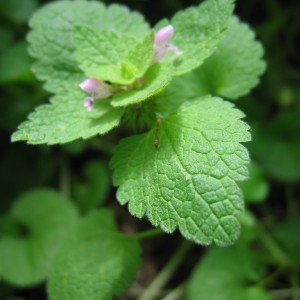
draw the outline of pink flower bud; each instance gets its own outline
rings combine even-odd
[[[169,25],[164,27],[157,32],[155,36],[155,45],[159,45],[162,44],[166,45],[169,40],[170,39],[172,38],[174,31],[174,29],[172,25]]]
[[[112,95],[112,88],[107,84],[103,82],[96,79],[90,78],[84,81],[79,85],[82,90],[90,94],[91,97],[85,99],[84,103],[84,107],[86,107],[88,111],[92,110],[94,106],[94,100],[97,99],[103,99],[108,97]]]
[[[176,55],[181,55],[183,52],[179,50],[176,46],[168,44],[169,39],[171,39],[174,33],[174,29],[172,25],[169,25],[164,27],[157,32],[155,36],[154,45],[155,53],[154,51],[154,56],[152,62],[154,63],[163,60],[169,50],[173,51]]]
[[[101,99],[109,97],[112,93],[109,85],[103,82],[96,79],[90,78],[84,81],[79,85],[82,90],[88,93],[95,99]]]

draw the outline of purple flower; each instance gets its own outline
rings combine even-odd
[[[174,29],[172,25],[169,25],[164,27],[157,32],[155,36],[154,45],[155,52],[154,55],[152,62],[158,62],[162,60],[163,60],[166,55],[168,50],[174,51],[173,52],[178,55],[181,55],[183,52],[179,50],[176,46],[169,44],[168,43],[168,42],[172,37],[174,33]]]
[[[85,99],[84,103],[84,107],[86,107],[88,111],[91,111],[93,109],[94,105],[94,98],[89,97]]]
[[[103,99],[108,97],[112,95],[112,91],[111,87],[107,84],[103,82],[96,79],[90,78],[84,81],[79,85],[82,90],[90,94],[91,97],[86,98],[84,102],[84,107],[86,107],[88,111],[92,110],[94,106],[94,100],[97,99]]]

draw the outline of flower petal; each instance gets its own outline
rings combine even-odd
[[[182,55],[184,53],[182,51],[178,49],[179,48],[173,45],[170,44],[167,46],[168,50],[174,51],[173,52],[178,55]]]
[[[158,45],[156,46],[162,45],[166,45],[169,39],[171,39],[174,33],[174,29],[172,25],[167,25],[169,26],[166,26],[161,29],[156,33],[155,38],[154,45]]]
[[[82,90],[88,93],[90,93],[91,97],[95,98],[96,99],[100,99],[109,97],[112,93],[111,87],[107,84],[103,82],[93,78],[89,78],[84,81],[79,85]]]
[[[88,98],[86,98],[84,102],[83,106],[87,108],[88,111],[91,111],[93,109],[94,105],[94,99],[90,97]]]

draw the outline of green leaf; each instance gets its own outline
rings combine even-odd
[[[160,226],[165,232],[173,232],[177,227],[185,237],[201,244],[209,244],[214,241],[217,245],[227,245],[233,243],[237,238],[240,227],[237,217],[243,209],[242,195],[235,181],[245,179],[247,175],[248,151],[239,143],[248,141],[250,137],[247,125],[239,119],[244,116],[241,112],[233,108],[233,105],[218,98],[207,96],[186,103],[179,111],[161,120],[161,124],[148,133],[124,139],[118,146],[113,156],[111,163],[114,185],[119,186],[117,197],[121,204],[129,203],[129,211],[141,219],[145,214],[155,226]],[[160,145],[157,149],[154,145],[156,139],[156,129]]]
[[[195,71],[186,81],[190,81],[192,76],[198,83],[198,94],[209,93],[231,99],[236,99],[247,94],[259,81],[259,76],[265,71],[265,63],[262,59],[263,51],[261,44],[255,40],[254,34],[247,24],[241,23],[236,17],[232,17],[229,24],[229,28],[225,37],[219,45],[213,55],[206,60],[202,67]]]
[[[3,55],[2,53],[7,50],[10,45],[11,45],[14,39],[14,35],[12,29],[2,26],[0,26],[0,41],[1,39],[0,47],[0,51],[1,55]]]
[[[153,58],[154,52],[153,43],[154,45],[154,31],[153,31],[147,36],[146,36],[144,40],[133,47],[131,47],[126,57],[122,67],[125,69],[126,73],[133,72],[134,70],[134,78],[136,79],[142,77],[145,73],[146,71],[149,67]]]
[[[4,0],[0,0],[0,14],[3,15],[15,23],[18,24],[26,23],[29,18],[33,12],[37,9],[38,5],[38,4],[37,0],[25,0],[27,1],[11,0],[8,1]]]
[[[143,42],[139,43],[134,39],[127,36],[119,36],[110,31],[104,31],[98,32],[88,27],[76,27],[74,30],[74,40],[76,48],[76,57],[79,63],[80,67],[88,77],[119,84],[127,85],[132,84],[135,80],[143,75],[149,66],[152,59],[154,51],[153,47],[154,37],[152,32]]]
[[[263,53],[263,49],[260,43],[256,41],[254,33],[247,24],[240,22],[238,18],[232,17],[229,24],[229,29],[225,37],[211,57],[207,60],[199,71],[200,73],[200,77],[205,77],[205,81],[210,83],[210,92],[216,95],[231,99],[236,99],[249,93],[250,90],[258,84],[259,78],[265,70],[266,66],[265,62],[262,59]]]
[[[123,112],[123,108],[114,108],[110,106],[109,99],[96,101],[95,106],[92,112],[88,112],[83,106],[83,101],[86,95],[78,89],[79,91],[75,90],[66,95],[59,95],[52,98],[51,103],[37,107],[35,111],[28,116],[29,120],[24,122],[19,126],[17,131],[12,135],[12,141],[26,140],[30,144],[38,144],[45,143],[49,144],[66,143],[79,138],[87,139],[98,134],[104,134],[119,124]]]
[[[267,196],[269,191],[269,187],[268,182],[265,178],[261,168],[257,163],[251,162],[250,166],[249,167],[249,177],[250,178],[245,181],[239,183],[240,188],[243,190],[245,200],[248,202],[261,202],[265,200]]]
[[[207,58],[214,52],[217,45],[223,37],[226,31],[228,22],[233,10],[233,0],[210,0],[204,2],[197,7],[191,7],[177,13],[172,19],[170,23],[174,26],[175,32],[171,43],[177,46],[183,53],[180,57],[173,55],[166,59],[174,60],[174,58],[178,58],[175,64],[176,66],[176,75],[180,75],[187,73],[201,65],[204,61]]]
[[[111,186],[110,183],[110,174],[108,171],[108,167],[102,161],[98,160],[90,161],[84,166],[83,172],[86,182],[82,182],[77,179],[74,179],[74,183],[72,186],[73,194],[72,192],[73,198],[77,204],[84,213],[93,208],[103,203],[107,196]]]
[[[4,235],[18,235],[20,229],[18,225],[10,214],[8,213],[5,214],[1,213],[0,216],[0,238]],[[1,275],[1,271],[0,273]]]
[[[165,63],[161,64],[157,63],[150,67],[145,75],[143,84],[135,89],[128,91],[120,92],[114,95],[110,104],[116,107],[121,106],[128,106],[126,105],[142,102],[159,93],[168,86],[172,79],[173,73],[173,69],[171,63]]]
[[[79,67],[74,55],[75,49],[72,35],[74,26],[89,26],[97,31],[105,30],[109,30],[121,35],[126,35],[140,40],[146,36],[149,32],[148,24],[144,21],[141,15],[135,12],[130,12],[127,8],[120,5],[113,5],[106,7],[101,3],[93,1],[59,1],[45,6],[36,13],[35,13],[30,22],[31,31],[28,36],[30,54],[39,60],[35,64],[33,69],[37,77],[46,82],[45,88],[53,93],[63,91],[68,91],[71,83],[75,82],[79,83],[85,78]]]
[[[118,232],[111,212],[107,210],[102,210],[98,212],[94,211],[81,221],[76,231],[70,237],[63,246],[54,263],[48,282],[48,290],[51,300],[57,299],[62,300],[103,299],[112,299],[114,295],[119,295],[134,279],[136,270],[139,264],[140,247],[136,240],[122,235]]]
[[[0,276],[6,281],[14,285],[21,286],[27,286],[39,283],[46,279],[54,258],[65,239],[73,228],[77,221],[77,213],[74,206],[58,193],[49,189],[36,189],[24,194],[17,200],[12,208],[11,213],[13,218],[25,231],[24,235],[16,236],[4,235],[0,237]]]
[[[300,234],[299,236],[300,220],[299,215],[295,215],[287,218],[275,226],[274,231],[274,235],[279,243],[281,248],[284,250],[293,261],[294,264],[300,265],[300,255],[299,251],[300,247]]]
[[[210,94],[231,99],[236,99],[247,94],[259,82],[259,77],[265,69],[265,62],[262,60],[263,50],[260,43],[254,40],[254,33],[247,25],[239,21],[236,17],[232,17],[229,23],[229,27],[224,38],[218,45],[214,53],[204,62],[202,66],[190,73],[174,78],[172,82],[165,91],[163,107],[163,111],[168,112],[176,109],[181,104],[183,99],[195,97]]]
[[[0,83],[6,83],[16,81],[31,81],[34,77],[30,69],[31,64],[33,59],[28,55],[27,50],[27,44],[24,42],[20,42],[15,44],[3,53],[0,57]]]
[[[250,150],[252,154],[260,164],[266,174],[277,180],[285,182],[297,182],[300,178],[300,138],[299,140],[300,132],[300,108],[293,108],[293,109],[280,112],[274,119],[263,124],[261,128],[254,130],[253,133],[255,143],[251,145]]]
[[[187,285],[187,299],[190,300],[199,299],[199,294],[203,299],[220,300],[269,300],[273,298],[261,287],[258,284],[265,268],[259,263],[248,249],[238,246],[239,247],[221,248],[213,248],[201,259],[194,269],[193,273]]]

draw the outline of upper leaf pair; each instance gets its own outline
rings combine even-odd
[[[148,25],[139,14],[131,12],[119,5],[112,5],[107,7],[97,2],[77,2],[65,1],[49,4],[35,14],[30,23],[32,30],[28,37],[31,55],[38,59],[33,69],[39,79],[46,81],[45,88],[59,96],[51,99],[51,104],[41,106],[33,113],[29,115],[29,120],[20,125],[19,129],[12,137],[12,141],[27,140],[30,144],[47,143],[51,144],[68,142],[77,138],[85,138],[98,134],[103,134],[119,124],[124,110],[112,108],[141,102],[159,93],[169,85],[173,76],[186,73],[198,67],[206,58],[212,54],[225,33],[233,8],[232,0],[209,0],[197,7],[191,8],[177,14],[170,22],[175,31],[172,41],[178,48],[166,43],[167,39],[163,39],[163,46],[183,55],[166,54],[159,47],[159,38],[154,43],[154,34],[150,30]],[[109,125],[96,117],[106,115],[101,104],[95,106],[95,112],[88,114],[82,111],[82,103],[86,95],[80,91],[78,85],[88,78],[105,81],[109,81],[113,89],[109,94],[113,94],[109,102],[111,106],[105,106],[105,110],[109,109],[109,114],[115,117]],[[168,23],[164,22],[158,24],[156,28],[160,29]],[[73,127],[79,121],[77,116],[86,120]],[[91,108],[93,103],[89,102],[85,105]]]

